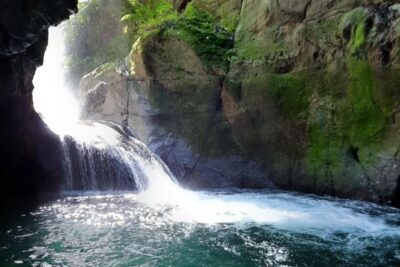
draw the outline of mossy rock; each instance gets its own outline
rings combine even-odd
[[[222,115],[219,95],[222,88],[222,77],[206,64],[202,60],[188,43],[177,37],[176,35],[160,31],[159,33],[151,35],[140,41],[142,43],[136,45],[131,53],[132,65],[143,64],[140,68],[146,72],[143,76],[150,81],[149,92],[149,100],[151,105],[159,110],[164,117],[163,126],[169,131],[179,135],[191,146],[194,151],[208,157],[218,157],[236,155],[243,153],[231,135],[229,126]]]
[[[208,0],[193,0],[191,4],[206,11],[210,13],[220,25],[230,32],[235,32],[236,28],[239,21],[239,17],[241,10],[241,0],[224,0],[220,1]]]

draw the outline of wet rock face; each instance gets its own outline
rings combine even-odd
[[[16,205],[32,204],[39,199],[39,192],[56,191],[58,182],[60,162],[58,162],[59,156],[58,138],[50,132],[40,118],[33,109],[32,96],[33,85],[32,81],[36,68],[42,64],[44,53],[47,45],[48,27],[68,18],[71,13],[76,11],[77,0],[64,0],[52,1],[48,0],[30,1],[19,0],[13,1],[1,0],[0,5],[0,83],[2,87],[0,93],[0,123],[1,127],[0,140],[0,210]]]
[[[135,181],[140,178],[134,177],[139,174],[132,172],[132,168],[135,163],[134,161],[128,163],[121,156],[123,155],[119,147],[106,145],[101,149],[92,145],[81,143],[71,137],[66,136],[63,143],[66,162],[65,167],[66,175],[63,186],[65,190],[70,191],[117,190],[128,190],[133,191],[139,189]],[[128,138],[124,137],[124,142],[128,142]]]
[[[119,123],[127,123],[141,140],[166,163],[183,186],[194,189],[236,187],[251,188],[260,188],[272,186],[266,175],[255,162],[248,159],[244,152],[235,142],[220,109],[220,94],[223,78],[221,74],[205,65],[188,45],[175,37],[162,37],[157,35],[136,43],[130,55],[133,76],[129,77],[124,76],[118,64],[103,66],[84,77],[79,88],[84,98],[84,110],[83,117],[87,119],[101,119]]]
[[[98,68],[83,78],[80,84],[81,93],[84,100],[82,104],[82,118],[85,119],[109,121],[122,124],[127,118],[128,98],[127,81],[121,73],[116,71],[116,66],[113,64],[109,64]]]
[[[139,137],[148,144],[166,161],[181,180],[194,187],[235,185],[258,187],[268,177],[280,188],[333,196],[374,201],[399,205],[400,148],[399,77],[400,1],[373,0],[321,1],[259,0],[227,1],[192,0],[181,13],[194,7],[201,10],[221,27],[234,34],[233,48],[212,46],[212,51],[202,42],[190,43],[193,33],[182,34],[173,27],[145,36],[134,45],[130,54],[132,82],[127,88],[117,85],[115,90],[111,83],[101,84],[108,74],[89,77],[95,84],[86,87],[88,108],[92,115],[118,122],[127,121],[136,131]],[[229,65],[224,68],[204,56],[204,51],[223,52]],[[172,1],[178,10],[188,1]],[[124,94],[128,95],[129,103],[123,104]],[[118,77],[113,80],[123,82],[124,78]],[[212,30],[205,39],[212,35]]]
[[[273,0],[257,1],[248,0],[243,2],[241,17],[237,28],[235,48],[238,56],[231,64],[222,95],[224,113],[231,125],[235,136],[242,145],[270,171],[274,183],[282,188],[390,203],[398,194],[399,159],[398,115],[399,95],[397,89],[399,65],[399,34],[398,29],[400,18],[398,1],[295,1]]]

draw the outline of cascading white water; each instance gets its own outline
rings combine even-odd
[[[65,45],[62,25],[49,30],[49,41],[44,60],[44,65],[38,69],[33,81],[35,88],[33,96],[35,109],[39,113],[50,128],[59,135],[63,147],[65,160],[65,190],[131,190],[135,189],[141,191],[148,187],[152,178],[157,177],[171,187],[175,186],[167,167],[155,155],[149,151],[145,145],[132,136],[120,126],[102,122],[79,121],[80,107],[79,102],[65,80],[65,70],[64,66],[65,52]]]
[[[50,29],[50,39],[43,66],[38,69],[34,81],[34,105],[50,128],[59,135],[64,150],[65,170],[65,193],[57,200],[42,206],[35,211],[22,215],[10,226],[0,221],[0,266],[8,266],[20,264],[32,266],[245,266],[400,266],[400,213],[398,209],[363,202],[332,199],[277,191],[222,190],[217,192],[193,192],[180,187],[164,163],[124,127],[107,122],[79,121],[79,102],[71,92],[64,80],[64,43],[61,27]]]
[[[260,224],[266,223],[285,229],[322,235],[327,231],[332,233],[338,230],[372,234],[400,234],[399,229],[386,223],[384,218],[374,217],[355,211],[354,206],[350,207],[337,202],[285,194],[248,193],[230,194],[222,194],[188,191],[176,184],[167,166],[142,143],[126,132],[122,127],[98,122],[79,122],[79,103],[70,92],[63,78],[63,37],[60,28],[51,28],[50,39],[43,66],[38,70],[34,80],[35,87],[34,94],[35,107],[52,130],[59,134],[65,146],[65,158],[69,172],[67,189],[95,190],[100,189],[131,189],[133,185],[142,192],[137,195],[125,196],[155,209],[166,206],[174,207],[168,212],[170,220],[177,222],[204,223],[235,223],[252,222]],[[108,184],[107,179],[115,180]]]
[[[47,49],[45,54],[43,66],[37,69],[33,82],[35,89],[33,92],[33,98],[35,110],[41,115],[49,127],[56,133],[62,135],[74,133],[78,133],[80,129],[78,123],[80,110],[79,103],[75,96],[69,88],[65,76],[65,71],[64,62],[66,52],[63,34],[63,25],[56,27],[49,28],[49,40]],[[84,131],[76,135],[84,138]]]
[[[52,130],[59,135],[64,149],[66,179],[65,190],[135,190],[142,191],[141,200],[150,203],[177,203],[193,199],[195,194],[181,188],[174,181],[175,179],[166,165],[141,142],[130,135],[120,126],[102,122],[79,121],[80,108],[79,101],[72,92],[65,80],[65,70],[64,66],[65,52],[65,45],[62,25],[56,28],[49,28],[49,43],[46,52],[43,66],[38,69],[34,79],[34,105],[36,110]]]

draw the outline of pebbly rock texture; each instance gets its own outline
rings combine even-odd
[[[54,192],[58,189],[61,166],[59,144],[58,138],[48,130],[46,126],[34,110],[32,100],[32,92],[33,88],[32,81],[36,68],[42,64],[44,54],[47,44],[48,34],[47,30],[49,26],[54,25],[69,17],[72,12],[76,11],[77,0],[51,1],[42,0],[36,1],[25,1],[21,0],[9,1],[1,0],[0,5],[0,82],[1,86],[0,97],[0,123],[1,127],[0,138],[0,210],[7,209],[13,206],[22,206],[33,205],[39,200],[41,192]]]

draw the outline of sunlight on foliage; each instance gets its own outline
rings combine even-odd
[[[183,13],[180,14],[176,11],[171,3],[165,0],[154,0],[144,3],[137,0],[129,0],[129,6],[126,10],[126,14],[120,20],[125,24],[123,32],[129,35],[129,39],[134,40],[139,36],[144,36],[149,35],[158,31],[174,35],[188,43],[202,59],[209,63],[224,66],[227,62],[228,52],[233,46],[233,33],[229,32],[223,27],[218,22],[209,12],[192,4],[187,6]]]
[[[223,65],[227,64],[230,49],[233,49],[233,35],[215,21],[215,19],[207,12],[195,6],[190,4],[182,15],[175,30],[179,37],[188,42],[202,59],[208,62],[218,65]]]
[[[173,8],[172,4],[165,0],[151,0],[146,3],[142,3],[137,0],[128,0],[129,4],[128,8],[126,10],[125,15],[121,18],[121,22],[125,23],[125,32],[133,34],[134,33],[145,33],[152,30],[156,29],[160,27],[165,23],[169,21],[173,21],[178,18],[178,14]]]

